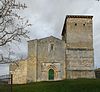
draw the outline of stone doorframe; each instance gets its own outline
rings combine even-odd
[[[58,78],[58,70],[56,66],[54,65],[48,65],[47,68],[47,76],[48,74],[47,78],[49,75],[48,73],[50,69],[53,69],[54,71],[54,80],[57,80]],[[49,78],[48,79],[49,81]]]

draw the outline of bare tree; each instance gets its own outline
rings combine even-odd
[[[20,9],[24,9],[28,7],[24,4],[20,4],[22,3],[17,2],[14,0],[0,0],[0,47],[2,47],[6,45],[8,43],[12,43],[10,42],[16,41],[20,42],[22,38],[29,38],[28,34],[29,32],[27,29],[27,27],[31,25],[28,20],[26,20],[19,15],[18,12]],[[3,60],[3,56],[0,57],[2,57],[1,59]]]

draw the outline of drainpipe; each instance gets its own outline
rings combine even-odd
[[[36,41],[36,82],[38,79],[38,38]]]

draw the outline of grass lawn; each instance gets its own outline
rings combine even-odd
[[[13,85],[13,92],[100,92],[100,79],[78,79],[74,80],[66,80],[51,82],[53,81],[47,82],[40,82],[27,84],[19,85]]]

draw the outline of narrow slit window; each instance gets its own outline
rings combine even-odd
[[[85,26],[85,24],[82,25]]]
[[[75,26],[77,26],[77,23],[75,23]]]
[[[51,50],[55,49],[54,48],[54,44],[51,44]]]

